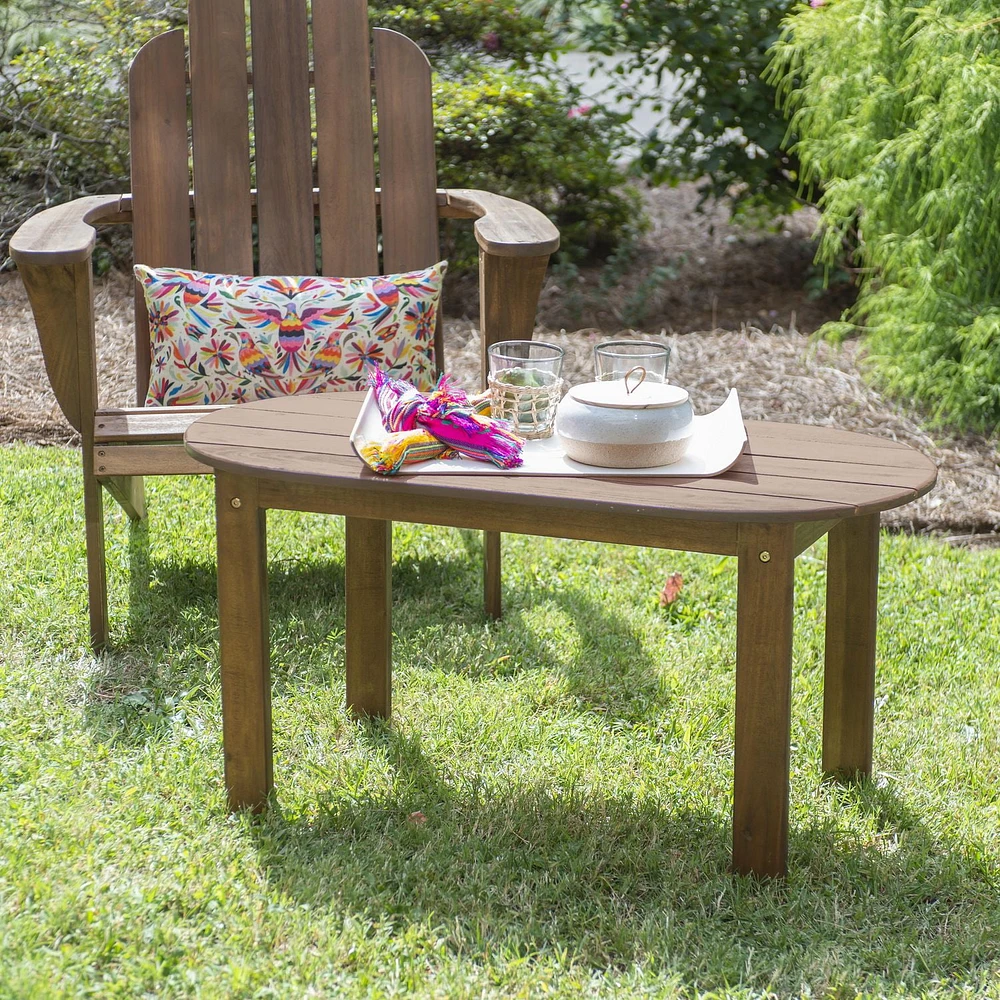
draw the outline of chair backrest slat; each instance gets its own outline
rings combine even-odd
[[[431,70],[426,56],[412,40],[390,29],[374,29],[374,40],[383,252],[383,266],[387,274],[424,267],[437,261],[439,249],[436,192],[437,187],[431,89]]]
[[[251,0],[251,24],[259,269],[264,274],[310,274],[316,271],[312,189],[312,161],[308,26],[305,0],[286,0],[281,4],[271,0]]]
[[[190,267],[192,263],[189,181],[195,193],[194,264],[200,270],[241,274],[306,274],[317,272],[313,186],[311,84],[314,90],[322,274],[348,276],[399,272],[429,266],[439,259],[437,196],[430,65],[417,44],[396,32],[379,28],[374,32],[375,88],[377,100],[382,256],[380,264],[372,120],[371,48],[366,0],[311,0],[313,70],[310,75],[307,0],[250,0],[252,85],[248,68],[245,0],[189,0],[188,71],[180,29],[155,38],[136,57],[130,77],[136,261],[156,266]],[[139,294],[136,315],[137,368],[140,402],[148,387],[149,343],[148,320]],[[254,265],[249,102],[253,90],[259,266]],[[191,156],[189,168],[187,127],[188,87],[190,92]]]
[[[241,274],[253,274],[248,111],[245,0],[189,0],[189,49],[192,109],[193,173],[195,204],[195,263],[200,270]]]
[[[313,0],[312,11],[317,139],[317,160],[322,267],[325,275],[353,277],[379,273],[377,243],[368,16],[367,0]]]
[[[131,169],[134,255],[136,262],[154,266],[190,267],[192,261],[189,198],[190,179],[188,151],[186,61],[183,29],[177,29],[153,38],[136,55],[129,72]],[[148,387],[151,348],[145,303],[140,287],[136,282],[136,337],[137,404],[142,404]]]

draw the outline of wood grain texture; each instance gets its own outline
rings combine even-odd
[[[131,203],[133,215],[133,249],[135,262],[153,266],[190,267],[192,261],[189,204],[190,177],[189,166],[186,60],[183,29],[175,29],[151,39],[138,51],[130,67],[128,80],[131,165]],[[135,320],[136,405],[142,405],[149,384],[151,345],[146,307],[140,282],[134,281]]]
[[[315,273],[316,264],[312,194],[312,156],[308,26],[305,0],[250,0],[253,71],[253,94],[259,261],[260,274],[302,275]]]
[[[829,775],[852,780],[870,776],[872,767],[879,542],[879,515],[869,515],[841,521],[831,529],[828,547],[823,737],[823,769]]]
[[[364,468],[351,449],[345,433],[347,421],[355,418],[361,401],[355,393],[334,393],[254,403],[211,414],[190,428],[187,439],[189,449],[199,460],[235,471],[255,469],[271,478],[336,488],[364,503],[406,504],[428,510],[445,497],[486,508],[533,507],[542,519],[557,524],[565,511],[612,510],[620,515],[720,521],[792,522],[821,521],[850,516],[865,508],[887,509],[905,502],[920,491],[892,484],[893,473],[885,484],[733,473],[706,479],[668,479],[636,476],[546,477],[484,474],[378,477]],[[914,450],[906,450],[915,467],[926,467],[925,490],[934,480],[934,468]],[[254,429],[240,445],[231,436],[234,419]],[[864,457],[866,436],[853,434],[851,450]],[[389,519],[418,520],[417,516],[378,514]],[[753,446],[759,425],[751,423],[747,428]],[[824,448],[821,440],[813,445],[808,460]],[[870,466],[858,464],[866,480],[870,480]],[[494,523],[478,525],[493,530]]]
[[[92,469],[98,477],[115,476],[146,476],[208,474],[213,471],[211,467],[189,455],[181,442],[166,443],[125,444],[121,443],[98,445],[92,452]]]
[[[794,546],[794,554],[797,556],[808,548],[830,530],[839,521],[833,520],[827,521],[813,521],[795,525]]]
[[[26,262],[19,264],[19,271],[31,305],[48,377],[59,406],[70,425],[81,433],[85,422],[92,422],[90,415],[81,405],[78,337],[94,342],[93,315],[88,296],[77,294],[76,284],[80,274],[80,264],[41,265]],[[89,260],[84,257],[84,266],[89,267]],[[79,314],[81,308],[86,312]]]
[[[69,265],[89,259],[94,247],[96,235],[93,225],[119,220],[122,195],[109,194],[81,198],[40,211],[24,221],[11,238],[9,246],[11,256],[20,269],[27,265]]]
[[[97,653],[108,645],[109,633],[103,491],[99,482],[85,466],[83,473],[83,483],[89,626],[91,647]]]
[[[483,537],[484,610],[487,616],[494,620],[499,620],[502,616],[502,593],[501,576],[502,554],[502,538],[501,533],[493,531],[484,531]]]
[[[794,529],[792,525],[739,525],[735,744],[734,752],[733,870],[747,874],[783,876],[787,868],[792,630],[794,563]]]
[[[379,274],[376,214],[368,12],[366,0],[314,0],[312,5],[320,227],[323,274],[335,276],[363,276]]]
[[[374,43],[383,252],[383,268],[386,273],[404,272],[429,266],[439,259],[436,170],[430,65],[420,48],[407,37],[388,29],[374,29]]]
[[[103,491],[99,483],[86,467],[86,457],[93,446],[93,415],[97,404],[96,354],[93,324],[93,275],[89,259],[72,265],[71,289],[75,300],[73,314],[78,326],[73,332],[72,343],[76,356],[77,397],[79,401],[81,420],[80,432],[82,438],[84,505],[91,645],[96,652],[107,646],[109,637]]]
[[[348,710],[359,716],[391,718],[391,522],[351,516],[345,519],[346,545],[345,572],[346,604],[345,656],[346,662],[346,701]]]
[[[559,248],[560,238],[558,230],[550,220],[538,210],[519,201],[489,192],[472,189],[445,189],[448,212],[440,215],[476,219],[474,231],[477,242],[484,252],[497,256],[549,256]]]
[[[225,778],[230,809],[262,810],[273,785],[271,708],[265,511],[258,506],[255,480],[218,474],[216,478],[216,510],[220,648]]]
[[[194,196],[195,200],[195,262],[200,270],[245,275],[254,273],[251,231],[250,166],[245,10],[243,0],[189,0],[189,56],[190,60]]]
[[[556,517],[528,505],[493,504],[466,497],[441,494],[418,502],[388,490],[360,495],[351,489],[341,489],[333,485],[318,486],[287,481],[273,482],[262,479],[260,486],[262,503],[270,509],[302,510],[345,515],[364,509],[366,516],[399,521],[597,541],[727,555],[736,555],[737,526],[733,523],[705,522],[668,517],[642,516],[621,508],[610,517],[608,511],[582,506],[574,510],[560,509]]]
[[[497,342],[512,339],[531,339],[534,328],[538,302],[548,263],[548,256],[520,257],[498,257],[480,250],[480,326],[482,338],[481,379],[484,388],[488,371],[488,347]]]
[[[145,519],[144,481],[142,476],[113,476],[99,480],[101,484],[122,508],[131,521],[136,522]]]
[[[98,410],[95,423],[95,443],[126,442],[136,443],[162,441],[180,442],[184,431],[197,417],[220,408],[216,406],[186,406],[182,407],[145,407],[106,409]]]

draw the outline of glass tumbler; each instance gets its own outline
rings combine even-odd
[[[640,365],[646,372],[646,380],[657,382],[666,382],[667,371],[670,349],[662,343],[630,340],[604,341],[595,347],[595,364],[596,378],[600,381],[622,379],[630,370]]]
[[[503,341],[492,345],[488,350],[492,416],[510,421],[515,432],[525,438],[535,439],[548,437],[552,434],[556,407],[561,397],[563,384],[561,379],[564,351],[558,346],[536,341]]]

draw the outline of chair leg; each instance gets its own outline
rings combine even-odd
[[[480,250],[480,325],[482,337],[481,384],[486,387],[488,369],[487,352],[491,344],[508,339],[532,339],[538,302],[548,263],[548,255],[532,257],[500,257]],[[499,532],[484,532],[484,593],[486,615],[494,619],[501,618],[501,541]]]
[[[104,507],[102,487],[99,481],[88,469],[85,461],[83,474],[84,482],[84,501],[90,628],[91,644],[94,651],[100,651],[107,645],[109,637],[105,542],[104,533]]]

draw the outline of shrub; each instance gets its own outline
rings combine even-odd
[[[458,53],[476,53],[495,58],[510,59],[523,64],[551,51],[554,43],[542,20],[524,14],[513,0],[429,0],[414,6],[378,0],[368,6],[372,26],[392,28],[414,40],[429,54],[433,54],[436,68],[441,70],[440,57],[448,58]]]
[[[623,179],[615,160],[625,139],[619,117],[598,112],[580,114],[578,94],[555,78],[551,66],[540,60],[555,44],[540,20],[520,14],[513,0],[434,0],[422,5],[372,4],[371,22],[399,29],[436,51],[436,111],[441,185],[486,187],[536,204],[562,227],[564,252],[573,260],[614,245],[632,228],[637,211],[634,200],[613,190]],[[75,24],[51,42],[22,52],[0,73],[0,169],[10,181],[7,204],[19,198],[18,220],[33,209],[88,193],[127,190],[129,184],[127,74],[129,59],[147,39],[171,26],[154,14],[161,6],[151,0],[83,0],[74,6]],[[0,237],[8,237],[14,225],[4,222]]]
[[[800,195],[796,159],[781,146],[786,130],[785,119],[775,105],[775,89],[761,78],[770,46],[777,40],[781,17],[794,6],[794,0],[595,0],[587,4],[592,16],[575,30],[595,51],[628,53],[618,72],[639,72],[660,81],[665,73],[679,76],[682,87],[676,100],[664,110],[663,123],[645,138],[637,165],[653,182],[707,179],[701,191],[705,196],[728,197],[739,211],[759,206],[778,211],[794,208]],[[619,92],[627,99],[633,96],[624,83]]]
[[[984,430],[1000,427],[1000,171],[995,154],[1000,138],[1000,39],[995,22],[996,5],[988,0],[930,0],[902,6],[885,0],[839,0],[815,9],[805,8],[787,23],[770,69],[799,138],[796,148],[807,177],[822,183],[823,234],[818,260],[833,267],[846,243],[855,245],[860,296],[841,324],[826,330],[838,334],[856,327],[864,331],[876,374],[890,391],[925,406],[933,419]]]
[[[156,5],[140,0],[87,0],[78,6],[77,21],[53,33],[44,45],[23,50],[0,69],[0,172],[7,179],[6,204],[1,206],[3,237],[7,239],[17,222],[32,209],[86,195],[128,189],[128,121],[127,76],[130,57],[147,40],[170,25],[150,14]]]
[[[609,252],[638,229],[641,212],[635,192],[621,189],[622,173],[613,160],[626,139],[621,117],[574,103],[579,97],[560,91],[554,83],[509,70],[473,68],[457,79],[438,78],[434,90],[435,96],[439,185],[481,188],[528,201],[551,218],[561,231],[564,257],[576,261]],[[465,242],[466,257],[472,246]]]

